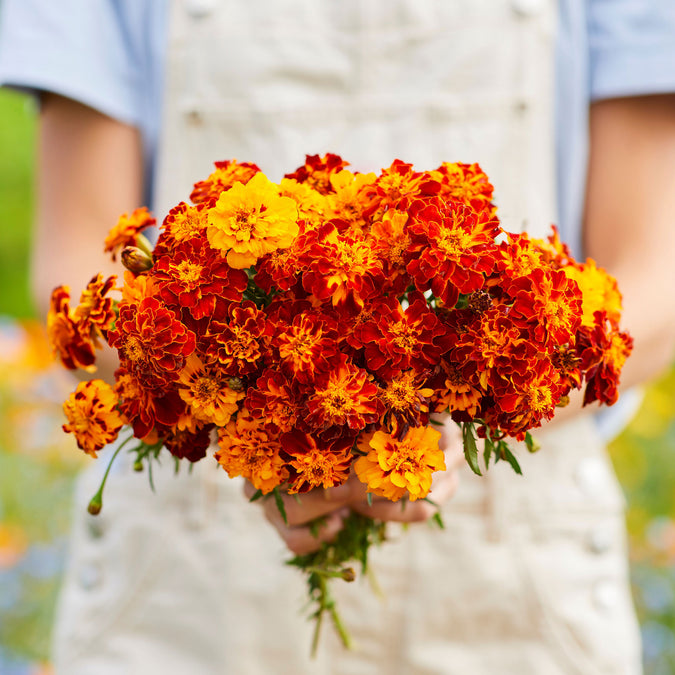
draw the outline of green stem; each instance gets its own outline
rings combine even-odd
[[[91,515],[98,515],[102,508],[102,494],[112,465],[118,455],[122,449],[134,436],[130,436],[122,442],[115,451],[107,467],[98,490],[89,502],[88,511]]]

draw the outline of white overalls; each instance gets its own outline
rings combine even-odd
[[[206,460],[175,478],[169,465],[156,476],[157,494],[150,493],[146,476],[121,465],[108,483],[103,511],[98,520],[79,513],[57,629],[55,659],[58,675],[303,675],[606,675],[634,675],[640,672],[639,641],[628,590],[622,498],[590,416],[537,435],[543,449],[534,457],[521,453],[524,478],[500,463],[480,479],[464,471],[457,495],[444,508],[445,531],[419,524],[403,532],[392,526],[392,541],[373,554],[372,567],[385,598],[377,598],[365,579],[337,589],[345,622],[355,638],[356,650],[346,653],[326,626],[318,659],[309,661],[311,626],[300,612],[306,588],[298,573],[282,564],[288,554],[257,505],[246,504],[239,484]],[[335,152],[351,162],[353,170],[378,171],[397,157],[428,170],[445,161],[480,162],[494,184],[504,228],[543,233],[554,219],[552,135],[554,0],[174,0],[172,9],[165,124],[159,175],[159,217],[189,194],[193,182],[209,175],[214,159],[255,161],[273,181],[302,164],[305,153]],[[88,474],[80,484],[82,505],[95,490],[98,477]]]

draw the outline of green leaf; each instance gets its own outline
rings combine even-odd
[[[261,498],[263,494],[262,490],[258,489],[254,492],[254,493],[249,500],[250,502],[254,502]]]
[[[273,493],[275,500],[276,505],[280,513],[285,524],[288,525],[287,516],[284,503],[281,495],[277,487],[273,488]]]
[[[484,461],[486,469],[489,467],[489,463],[491,458],[491,456],[494,450],[494,445],[492,441],[489,436],[485,439],[484,454]]]
[[[371,492],[367,492],[366,494],[367,502],[369,507],[372,507],[373,503],[373,496]]]
[[[504,450],[505,458],[517,474],[522,475],[522,471],[518,462],[516,458],[510,450],[506,444],[504,444]]]
[[[474,473],[482,476],[478,462],[478,450],[475,438],[473,434],[473,426],[469,423],[464,423],[462,428],[464,452],[466,460]]]

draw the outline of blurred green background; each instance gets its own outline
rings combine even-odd
[[[63,373],[51,364],[29,294],[27,273],[34,184],[35,110],[30,98],[0,89],[0,312],[0,674],[5,675],[45,675],[51,672],[47,657],[56,596],[66,553],[70,503],[74,475],[85,460],[75,447],[71,438],[58,432],[62,422],[60,405],[71,386]],[[670,675],[675,672],[675,442],[675,368],[647,391],[643,406],[630,426],[612,445],[612,456],[629,503],[628,518],[635,599],[642,624],[646,673],[650,675]]]

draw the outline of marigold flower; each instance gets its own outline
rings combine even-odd
[[[69,305],[70,297],[68,286],[59,286],[52,292],[47,319],[47,336],[54,355],[60,359],[65,368],[73,370],[81,368],[90,372],[95,371],[95,347],[93,342],[88,336],[81,333]]]
[[[195,431],[186,430],[173,432],[166,436],[163,440],[165,446],[173,456],[179,459],[186,459],[191,462],[197,462],[205,457],[210,443],[210,433],[212,429],[212,425],[207,425]]]
[[[430,426],[409,429],[406,436],[400,441],[383,431],[376,431],[369,440],[370,449],[367,454],[358,458],[354,463],[354,469],[360,481],[367,485],[368,491],[393,501],[398,501],[407,494],[411,501],[426,497],[431,489],[432,477],[433,472],[446,469],[443,451],[439,449],[440,432]]]
[[[192,206],[184,202],[180,203],[169,211],[162,224],[161,229],[154,251],[155,258],[171,253],[175,247],[187,242],[205,240],[206,236],[207,219],[209,203],[202,203]]]
[[[219,303],[226,307],[225,302],[240,302],[248,284],[248,278],[243,270],[233,270],[219,254],[209,247],[206,241],[193,240],[177,246],[170,255],[160,256],[153,269],[153,279],[158,289],[158,295],[169,305],[179,308],[184,308],[196,319],[218,315],[216,307]]]
[[[267,425],[281,433],[291,431],[301,421],[301,408],[299,398],[292,385],[283,373],[268,368],[257,381],[255,387],[251,387],[247,390],[245,405],[253,416],[265,419]]]
[[[179,371],[184,367],[186,357],[195,350],[195,335],[184,326],[175,313],[154,297],[143,298],[140,303],[121,303],[119,307],[119,317],[114,329],[108,333],[109,344],[118,351],[122,364],[142,379],[148,378],[153,383],[159,385],[175,380]]]
[[[347,479],[352,461],[351,447],[352,443],[351,438],[338,438],[329,442],[319,441],[314,437],[298,431],[283,434],[281,441],[284,454],[289,457],[288,463],[290,471],[288,492],[292,494],[303,493],[315,488],[327,488],[344,483]]]
[[[346,169],[330,175],[330,181],[334,191],[327,196],[328,208],[327,219],[334,218],[339,218],[349,223],[351,227],[361,230],[366,227],[368,220],[365,213],[365,208],[367,204],[365,197],[365,191],[375,183],[377,177],[374,173],[362,174],[353,174]]]
[[[441,194],[445,199],[449,197],[461,200],[477,212],[487,210],[493,217],[496,211],[492,202],[494,189],[487,176],[478,164],[450,163],[445,162],[431,175],[440,174]]]
[[[214,163],[216,168],[214,172],[210,174],[206,180],[195,183],[194,188],[190,195],[191,201],[196,204],[207,202],[213,199],[217,199],[221,193],[229,189],[237,183],[245,184],[260,171],[259,167],[252,163],[239,163],[233,159],[232,160],[218,161]]]
[[[466,294],[479,290],[494,267],[496,252],[495,238],[499,231],[498,221],[478,216],[468,207],[457,201],[428,203],[417,201],[410,208],[411,218],[407,228],[413,242],[407,254],[411,257],[406,269],[421,292],[429,289],[449,307],[454,307],[460,294]]]
[[[69,433],[73,433],[79,447],[92,457],[97,457],[97,452],[116,439],[119,431],[125,421],[117,409],[118,399],[112,387],[102,380],[96,379],[79,383],[76,389],[63,404],[64,412],[69,422],[63,425],[63,430]]]
[[[273,328],[271,324],[266,318],[265,313],[260,310],[250,301],[246,301],[239,305],[230,305],[227,323],[216,320],[210,322],[209,330],[205,337],[208,342],[207,354],[218,361],[227,375],[240,376],[253,372],[258,366],[269,340]]]
[[[97,338],[112,327],[116,318],[114,300],[106,295],[113,289],[117,277],[113,275],[104,280],[103,275],[99,273],[91,279],[81,295],[79,305],[73,310],[73,318],[77,325],[80,332],[84,337],[89,337],[97,347]]]
[[[261,257],[277,249],[289,247],[299,232],[297,221],[298,215],[295,200],[279,196],[279,187],[271,182],[261,173],[257,173],[247,184],[237,183],[228,191],[222,193],[215,204],[209,209],[208,216],[207,236],[211,246],[223,252],[230,266],[241,269],[251,266]]]
[[[236,420],[231,420],[226,427],[218,430],[218,441],[219,449],[215,454],[217,461],[231,477],[242,476],[251,482],[255,488],[266,494],[286,481],[288,473],[284,460],[280,457],[281,447],[277,434],[271,431],[265,424],[265,420],[254,418],[244,408],[237,416]]]
[[[142,231],[156,224],[156,219],[151,215],[146,207],[142,207],[134,210],[130,215],[125,213],[119,218],[118,222],[110,231],[104,242],[104,252],[108,252],[112,253],[112,259],[116,260],[117,253],[126,246],[139,246],[144,249],[148,248],[147,242],[140,239]]]
[[[384,213],[380,221],[373,223],[369,236],[371,246],[376,255],[382,260],[385,279],[385,284],[382,289],[383,294],[387,292],[393,295],[401,295],[411,283],[410,278],[406,270],[407,255],[411,245],[411,240],[406,228],[408,217],[407,212],[391,210]]]
[[[409,427],[416,427],[428,424],[429,398],[433,396],[435,390],[422,386],[420,375],[410,370],[395,376],[380,389],[379,396],[384,406],[385,410],[382,421],[387,425],[390,432],[394,437],[400,437],[401,433]]]
[[[156,291],[153,281],[153,276],[146,274],[142,274],[136,275],[125,269],[124,276],[124,284],[122,288],[122,302],[127,303],[140,303],[144,298],[153,296]]]
[[[563,267],[563,272],[577,283],[581,291],[582,297],[582,325],[590,327],[595,325],[595,312],[600,311],[606,312],[607,317],[614,326],[618,327],[622,309],[622,298],[616,280],[602,268],[598,268],[594,260],[589,258],[585,264],[570,265]]]
[[[187,359],[184,368],[179,374],[178,382],[182,385],[179,390],[179,394],[189,407],[194,418],[200,422],[211,423],[224,427],[238,410],[238,401],[244,398],[244,392],[231,389],[228,385],[229,377],[217,366],[204,364],[196,354],[192,353]]]
[[[324,195],[333,191],[333,187],[330,181],[331,175],[340,171],[350,164],[345,161],[339,156],[335,154],[328,153],[322,157],[318,155],[306,155],[306,159],[305,164],[292,173],[285,174],[285,178],[293,179],[300,183],[306,183],[320,194]]]
[[[465,412],[473,419],[479,411],[483,394],[480,389],[469,381],[456,364],[443,360],[441,363],[440,376],[442,380],[434,391],[433,399],[434,403],[433,412],[447,411],[451,413],[456,411]]]
[[[353,365],[343,356],[338,364],[328,372],[317,377],[314,392],[307,401],[308,414],[306,418],[307,423],[318,430],[325,430],[331,427],[341,427],[346,425],[352,430],[361,430],[368,424],[378,420],[383,410],[382,404],[378,398],[378,388],[367,371]]]
[[[301,183],[294,179],[290,178],[283,178],[279,184],[279,192],[280,196],[292,198],[295,201],[298,212],[298,219],[303,221],[306,230],[314,229],[327,219],[326,214],[329,207],[329,203],[327,197],[316,190],[306,183]]]

